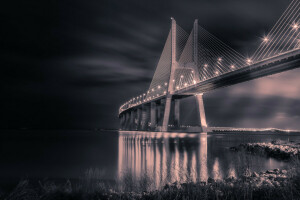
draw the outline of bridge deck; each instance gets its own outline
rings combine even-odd
[[[218,76],[178,90],[174,91],[173,95],[177,98],[181,98],[184,96],[196,95],[195,94],[208,92],[215,89],[228,86],[233,85],[251,80],[270,75],[293,69],[300,67],[300,49],[290,51],[281,55],[269,58],[247,66],[234,71],[229,72]],[[147,104],[152,101],[156,101],[160,99],[165,98],[165,95],[153,99],[150,101],[146,101],[123,110],[119,114],[125,111],[135,107],[140,106],[144,104]]]
[[[300,67],[300,50],[294,50],[296,51],[291,51],[287,53],[258,62],[240,69],[227,73],[211,79],[206,80],[197,84],[175,91],[174,94],[187,95],[192,95],[198,93],[202,93],[219,88],[228,86],[240,83],[262,77],[278,73]]]

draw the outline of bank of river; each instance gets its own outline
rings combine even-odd
[[[299,142],[289,141],[283,141],[279,140],[279,141],[266,142],[252,143],[243,143],[236,147],[230,147],[231,150],[235,151],[239,151],[244,150],[251,153],[255,154],[264,155],[278,159],[283,160],[293,159],[292,158],[296,159],[300,157],[300,144]]]

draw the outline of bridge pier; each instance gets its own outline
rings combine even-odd
[[[137,109],[137,113],[136,118],[137,116],[136,121],[136,130],[139,130],[141,126],[141,118],[142,108],[140,107],[138,108]]]
[[[130,119],[129,126],[129,130],[132,130],[134,125],[134,110],[131,110],[130,113]]]
[[[171,106],[172,96],[170,95],[168,96],[167,96],[165,104],[165,108],[164,113],[162,126],[161,131],[165,132],[168,131],[169,120],[170,116]]]
[[[179,128],[180,126],[180,99],[175,99],[174,102],[174,125]]]
[[[130,116],[129,112],[126,112],[125,114],[125,118],[124,129],[127,130],[128,130],[129,122],[129,116],[130,118],[129,114]]]
[[[141,120],[141,130],[148,130],[149,126],[148,124],[149,124],[150,107],[148,104],[147,104],[143,105],[142,104],[142,108],[141,111],[142,109]]]
[[[202,132],[206,132],[207,130],[207,125],[205,113],[203,97],[203,93],[195,95],[198,111],[199,121],[201,129]]]
[[[124,130],[126,125],[126,115],[125,112],[122,116],[122,120],[121,129]]]
[[[151,117],[150,121],[151,125],[150,123],[150,128],[151,130],[155,130],[155,129],[157,125],[157,111],[156,113],[157,106],[156,102],[151,102],[151,106],[150,110],[151,108],[150,119]]]

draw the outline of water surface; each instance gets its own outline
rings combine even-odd
[[[94,172],[95,177],[107,180],[116,180],[129,174],[135,181],[147,176],[157,186],[170,182],[199,181],[205,180],[209,177],[216,179],[225,178],[229,176],[237,176],[245,167],[249,167],[253,170],[258,171],[277,168],[288,168],[288,163],[265,157],[248,155],[230,151],[229,147],[238,145],[247,142],[269,142],[273,140],[285,140],[300,142],[300,135],[290,134],[277,134],[273,133],[263,134],[234,133],[216,134],[196,133],[198,134],[175,133],[124,132],[110,131],[30,131],[14,132],[10,131],[0,134],[0,173],[1,183],[4,184],[9,181],[17,181],[23,178],[36,179],[76,179],[84,177],[88,172]]]

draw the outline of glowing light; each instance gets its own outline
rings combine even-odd
[[[206,64],[204,64],[204,67],[208,67],[208,65]]]
[[[184,83],[184,86],[187,86],[187,83]]]
[[[236,67],[233,65],[231,65],[231,68],[234,69]]]
[[[154,88],[152,88],[152,91],[154,91]]]
[[[175,82],[174,78],[172,81]]]
[[[218,58],[218,61],[221,62],[222,60],[222,58]]]
[[[185,76],[182,75],[179,77],[183,78]]]
[[[267,43],[269,40],[270,39],[266,36],[263,38],[263,42]]]
[[[194,73],[194,71],[191,72]]]
[[[218,75],[220,73],[218,71],[214,71],[216,72],[214,73]]]
[[[252,63],[252,60],[249,58],[247,58],[246,61],[249,65],[250,64]]]
[[[164,91],[164,94],[166,94],[166,91]]]
[[[193,80],[193,83],[196,84],[196,82],[197,81]]]
[[[179,89],[179,86],[177,86],[176,89]]]
[[[297,30],[299,29],[299,24],[294,22],[292,25],[292,29]]]
[[[159,89],[162,87],[159,85],[158,88]]]
[[[166,87],[167,83],[167,82],[165,82],[164,84]]]

